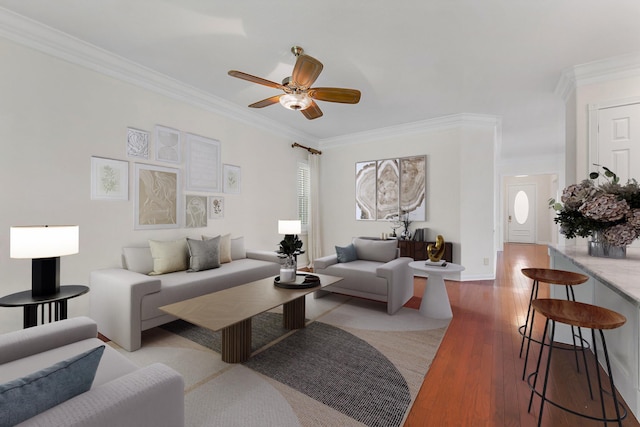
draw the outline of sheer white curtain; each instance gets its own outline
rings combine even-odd
[[[309,152],[308,161],[310,173],[310,191],[309,210],[308,239],[308,255],[310,267],[313,267],[313,261],[321,256],[322,252],[321,231],[320,229],[319,198],[320,191],[319,186],[319,181],[320,155],[315,155]]]

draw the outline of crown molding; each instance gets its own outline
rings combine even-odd
[[[320,140],[319,147],[324,148],[365,143],[390,138],[394,138],[413,135],[424,132],[452,128],[467,127],[500,129],[501,125],[501,118],[496,116],[466,113],[460,113],[431,119],[360,132]]]
[[[555,89],[555,93],[561,97],[565,103],[577,87],[620,79],[640,76],[640,53],[630,53],[632,54],[623,55],[574,66],[568,68],[562,71],[560,78]]]
[[[292,140],[300,140],[309,143],[317,143],[317,138],[278,123],[227,101],[136,63],[62,32],[0,7],[0,36],[17,43],[71,63],[189,104],[228,118]]]

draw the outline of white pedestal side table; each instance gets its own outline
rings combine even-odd
[[[408,264],[413,270],[428,274],[428,281],[424,291],[420,308],[420,313],[427,317],[439,319],[449,319],[453,317],[450,302],[447,293],[444,280],[444,276],[463,271],[465,268],[461,265],[447,262],[446,267],[426,265],[424,261],[415,261]]]

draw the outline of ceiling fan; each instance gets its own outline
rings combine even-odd
[[[307,119],[311,120],[321,117],[323,113],[315,101],[324,101],[351,104],[358,104],[361,95],[360,91],[353,89],[323,87],[315,88],[311,87],[320,74],[324,65],[316,59],[305,54],[303,48],[295,46],[290,49],[297,59],[291,76],[284,79],[281,84],[235,70],[231,70],[227,73],[231,76],[270,87],[283,90],[285,94],[273,96],[249,105],[252,108],[261,108],[278,103],[291,110],[300,110]]]

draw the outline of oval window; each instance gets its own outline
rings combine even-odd
[[[514,210],[515,218],[518,224],[523,224],[527,221],[529,212],[529,201],[527,196],[524,191],[520,190],[515,196],[514,205]]]

